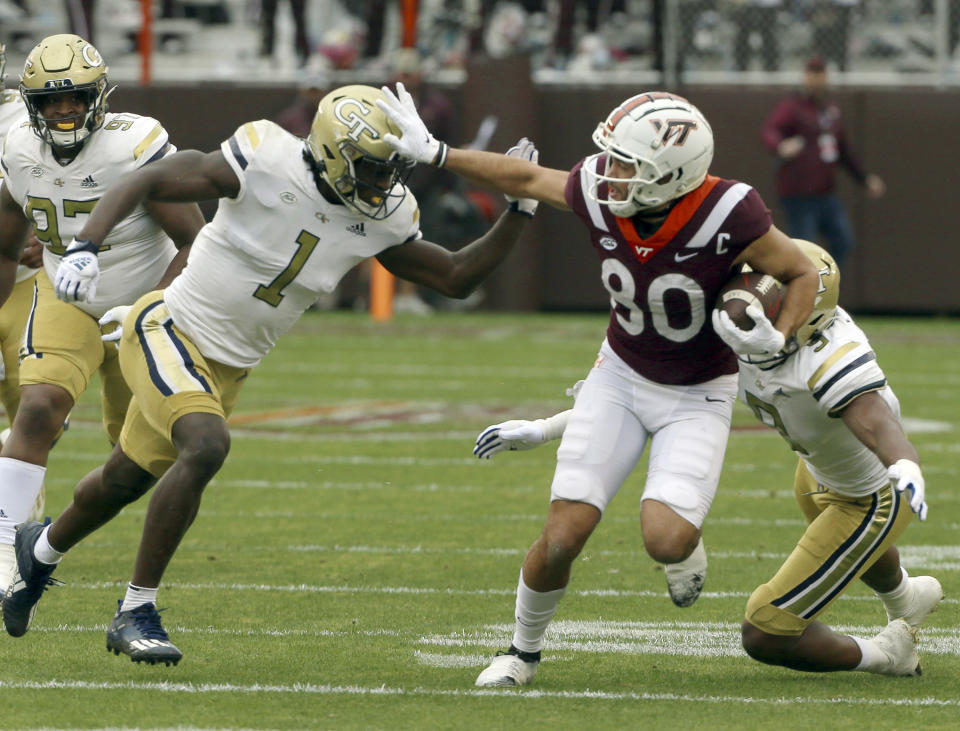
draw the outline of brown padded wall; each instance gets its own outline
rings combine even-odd
[[[889,185],[885,199],[871,201],[843,174],[839,191],[852,217],[859,244],[843,276],[841,303],[860,311],[960,313],[960,289],[952,280],[960,269],[960,250],[955,233],[960,215],[951,182],[960,164],[960,145],[954,141],[955,120],[960,118],[960,94],[954,90],[841,89],[834,94],[845,115],[848,132],[867,169],[881,175]],[[458,105],[462,140],[472,139],[483,116],[493,113],[501,119],[490,148],[500,152],[524,134],[537,141],[543,165],[565,169],[593,150],[589,134],[620,100],[645,89],[629,87],[551,86],[533,87],[523,61],[479,62],[463,87],[447,89]],[[541,205],[537,217],[516,250],[488,283],[485,306],[496,309],[590,309],[606,307],[607,296],[600,283],[597,262],[579,222],[572,214]],[[150,88],[122,87],[111,97],[112,110],[144,113],[162,120],[177,147],[213,150],[244,121],[272,117],[292,99],[296,91],[290,87],[189,86],[156,85]],[[775,224],[784,224],[773,185],[773,161],[760,142],[760,126],[773,105],[788,88],[688,87],[682,92],[701,108],[712,124],[718,143],[712,173],[748,182],[756,188],[773,211]]]

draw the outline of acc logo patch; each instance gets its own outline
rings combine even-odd
[[[295,194],[286,191],[279,194],[279,198],[285,203],[289,204],[293,204],[297,202],[297,198]]]
[[[604,249],[610,251],[614,250],[617,246],[617,241],[613,238],[609,236],[603,236],[599,241],[600,246]]]

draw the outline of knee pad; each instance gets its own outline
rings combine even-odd
[[[749,598],[746,609],[745,619],[760,630],[769,634],[784,636],[797,636],[803,633],[810,622],[777,607],[771,603],[774,597],[774,593],[767,583],[757,588]]]

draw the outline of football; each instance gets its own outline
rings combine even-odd
[[[784,286],[772,276],[757,272],[749,271],[735,274],[721,289],[717,299],[717,308],[726,312],[734,324],[741,330],[748,331],[752,329],[755,323],[746,313],[746,309],[753,301],[758,301],[769,320],[774,322],[780,310],[784,294]]]

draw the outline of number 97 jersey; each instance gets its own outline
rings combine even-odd
[[[768,232],[772,224],[770,213],[757,192],[749,184],[710,176],[697,188],[676,200],[660,227],[644,240],[631,219],[617,217],[586,194],[592,179],[588,169],[603,173],[607,161],[604,153],[585,158],[569,173],[565,194],[567,203],[587,226],[593,246],[601,260],[601,279],[610,296],[611,316],[606,338],[615,352],[636,372],[654,382],[671,385],[692,385],[737,372],[737,359],[714,332],[709,315],[719,291],[729,277],[733,261],[756,239]],[[599,197],[606,198],[605,183],[600,183]]]
[[[70,242],[81,230],[93,208],[109,186],[121,176],[175,151],[162,125],[154,119],[137,115],[108,113],[103,126],[86,139],[80,152],[66,164],[61,164],[53,155],[52,148],[35,134],[27,121],[9,131],[4,144],[2,159],[4,183],[29,220],[33,222],[36,236],[44,245],[44,269],[53,282],[61,259]],[[74,303],[78,308],[97,318],[116,305],[130,304],[157,285],[176,252],[174,245],[142,203],[114,227],[101,246],[99,257],[100,277],[93,301]]]

